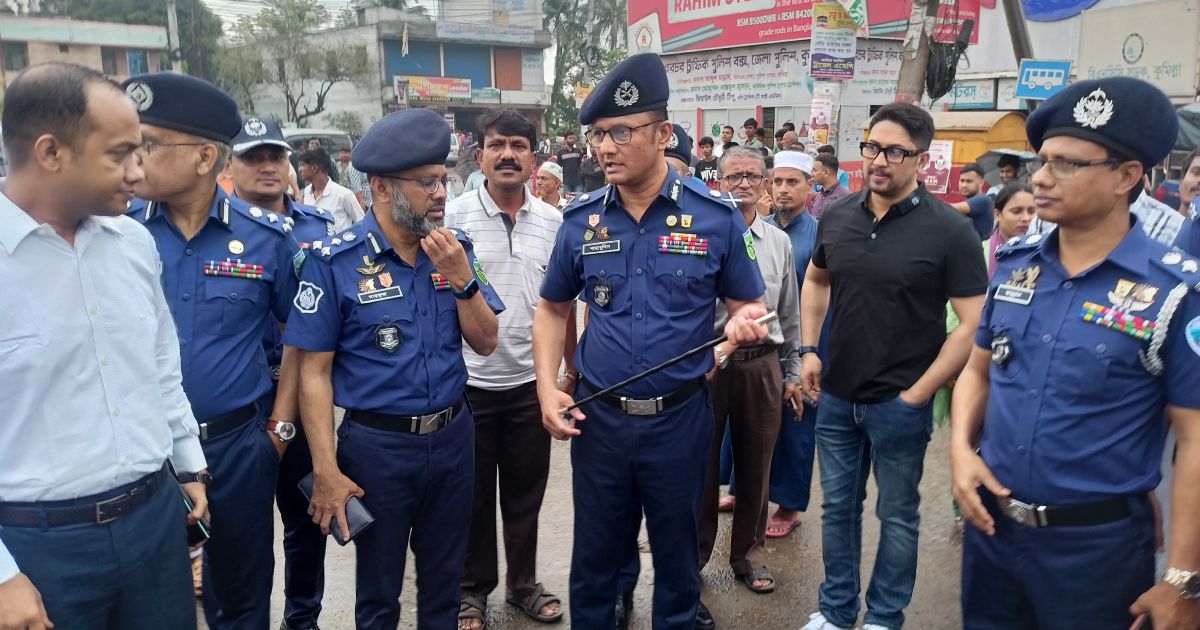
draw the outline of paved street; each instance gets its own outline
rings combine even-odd
[[[755,596],[735,580],[726,562],[730,515],[721,515],[721,532],[714,559],[703,572],[704,598],[722,628],[798,628],[816,606],[817,589],[823,575],[820,552],[819,484],[814,481],[814,500],[807,519],[787,540],[768,542],[769,565],[779,583],[775,594]],[[931,443],[922,486],[923,501],[918,580],[906,627],[927,630],[948,630],[961,627],[959,608],[960,545],[950,507],[946,454],[948,429],[937,430]],[[548,589],[567,599],[572,514],[571,510],[569,444],[553,443],[551,478],[541,518],[539,572]],[[354,548],[329,545],[325,609],[320,619],[323,630],[353,629]],[[534,630],[548,627],[528,619],[503,602],[503,592],[491,594],[488,627],[494,630]],[[643,554],[643,571],[637,592],[632,628],[649,630],[653,572],[649,554]],[[864,521],[864,592],[880,530],[873,514],[874,484],[870,485]],[[400,628],[415,628],[415,586],[411,555],[402,599],[404,607]],[[282,549],[276,540],[276,588],[273,599],[273,628],[282,620]]]

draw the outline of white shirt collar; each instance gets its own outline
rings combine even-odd
[[[481,204],[488,216],[493,218],[502,212],[502,211],[490,196],[486,184],[478,188]],[[531,195],[528,187],[523,187],[523,205],[518,209],[518,213],[523,211],[528,212],[530,208]]]
[[[5,194],[0,191],[0,243],[11,255],[27,236],[40,228],[42,224],[35,221],[29,214],[19,207]],[[115,217],[87,217],[80,225],[76,233],[88,232],[103,228],[120,236],[124,233],[116,224]]]

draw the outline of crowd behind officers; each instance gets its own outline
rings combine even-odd
[[[1200,241],[1200,228],[1180,214],[1166,223],[1139,201],[1144,172],[1168,152],[1176,134],[1173,108],[1159,90],[1132,78],[1078,82],[1045,103],[1028,120],[1029,139],[1044,162],[1026,187],[1010,179],[995,199],[995,229],[986,234],[917,183],[934,130],[926,111],[892,104],[874,115],[861,151],[867,162],[867,191],[823,200],[820,221],[805,211],[810,180],[836,190],[837,163],[784,150],[775,156],[776,211],[765,221],[687,174],[691,142],[668,122],[666,72],[654,55],[637,55],[618,65],[585,102],[580,118],[611,185],[579,194],[563,214],[528,192],[536,136],[516,112],[489,113],[479,128],[482,186],[447,209],[448,128],[427,109],[393,113],[372,126],[349,159],[369,184],[373,205],[361,221],[339,230],[334,213],[288,200],[287,146],[273,122],[239,115],[230,97],[199,79],[165,73],[135,76],[119,87],[93,71],[65,64],[34,66],[7,91],[3,126],[11,171],[0,196],[0,272],[11,303],[0,309],[0,382],[11,408],[0,441],[0,628],[194,628],[185,526],[211,516],[202,602],[210,628],[268,628],[273,559],[271,500],[278,500],[285,527],[285,628],[315,628],[320,610],[324,537],[357,495],[378,521],[356,537],[356,627],[396,628],[408,547],[417,561],[417,627],[481,629],[497,576],[493,485],[498,477],[508,565],[504,599],[540,622],[566,618],[561,601],[536,579],[536,524],[548,473],[548,436],[571,440],[575,521],[570,583],[571,626],[604,629],[628,622],[628,554],[644,512],[656,571],[652,624],[657,628],[715,627],[700,600],[700,564],[711,553],[720,426],[731,423],[738,491],[730,563],[750,590],[775,588],[762,554],[768,497],[781,504],[776,517],[794,520],[807,504],[813,434],[822,459],[824,580],[806,630],[848,629],[859,621],[861,511],[866,472],[876,469],[883,534],[866,600],[865,629],[899,629],[916,580],[921,475],[935,392],[957,377],[951,440],[952,489],[970,527],[964,541],[962,615],[967,628],[1126,628],[1139,613],[1166,629],[1200,627],[1200,546],[1192,523],[1200,501],[1200,404],[1194,388],[1200,354],[1200,262],[1185,252]],[[735,148],[730,128],[717,169],[725,191],[754,203],[768,173],[757,152]],[[1164,574],[1156,578],[1154,506],[1168,424],[1177,438]],[[715,330],[727,343],[562,414],[574,402],[707,341]],[[578,349],[571,347],[576,297],[589,307]],[[294,494],[295,481],[311,470],[315,478],[311,503]],[[233,195],[215,184],[228,159]],[[769,327],[752,321],[769,307],[781,317]],[[964,324],[946,334],[946,302]],[[334,405],[347,409],[334,443]],[[781,426],[790,406],[803,421]]]

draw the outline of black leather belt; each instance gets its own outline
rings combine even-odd
[[[1097,525],[1117,521],[1130,517],[1132,513],[1128,498],[1118,497],[1097,502],[1056,507],[1025,503],[1014,499],[997,499],[999,509],[1007,518],[1031,528],[1054,527],[1073,527]]]
[[[9,527],[34,528],[56,527],[90,523],[100,525],[107,524],[130,514],[136,509],[149,501],[160,487],[173,481],[165,464],[160,471],[148,475],[136,481],[108,492],[72,500],[34,503],[0,503],[0,526]]]
[[[257,413],[257,406],[254,402],[234,411],[200,423],[199,424],[201,442],[213,439],[236,429],[254,417]]]
[[[703,387],[705,382],[703,378],[698,378],[686,383],[673,391],[662,396],[645,399],[637,399],[612,393],[599,397],[601,401],[630,415],[641,416],[647,416],[659,414],[687,400],[697,391]],[[580,374],[580,380],[586,380],[582,374]]]
[[[429,414],[417,416],[407,416],[357,410],[346,410],[345,419],[369,427],[387,431],[422,435],[432,433],[448,426],[462,406],[461,400],[450,407],[441,411]]]
[[[746,361],[756,359],[769,354],[776,354],[778,350],[778,346],[774,345],[757,345],[738,349],[730,356],[730,360],[735,361]]]

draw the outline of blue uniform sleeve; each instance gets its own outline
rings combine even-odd
[[[565,220],[559,228],[540,292],[541,297],[551,302],[565,302],[575,299],[583,289],[582,271],[573,241],[567,234],[569,223]]]
[[[728,247],[718,276],[717,293],[719,298],[746,301],[758,299],[765,294],[765,286],[759,268],[755,260],[757,255],[754,251],[752,237],[739,211],[731,211],[727,237]]]
[[[993,293],[990,288],[981,314],[980,321],[975,337],[975,345],[981,348],[990,350],[992,335],[990,329],[990,324],[994,306]]]
[[[1193,291],[1189,291],[1187,296],[1182,300],[1175,315],[1164,346],[1164,376],[1166,380],[1166,393],[1167,403],[1173,406],[1200,410],[1200,388],[1195,387],[1200,381],[1200,295]]]
[[[482,262],[478,261],[475,256],[473,251],[473,247],[470,242],[464,241],[463,244],[468,260],[478,281],[480,288],[485,300],[490,308],[495,314],[499,314],[505,310],[505,306],[486,276],[486,271],[483,266]]]
[[[291,303],[291,311],[287,318],[287,324],[283,337],[283,344],[314,352],[331,352],[336,350],[341,333],[343,319],[341,314],[336,281],[329,259],[314,255],[302,267],[298,286]]]
[[[1200,257],[1200,224],[1193,219],[1188,218],[1185,222],[1177,236],[1174,246],[1194,257]]]
[[[304,261],[305,251],[301,250],[295,239],[289,234],[285,234],[283,239],[278,242],[276,256],[276,272],[274,281],[271,291],[271,308],[276,318],[281,322],[286,323],[292,309],[291,303],[296,294],[300,267]]]

